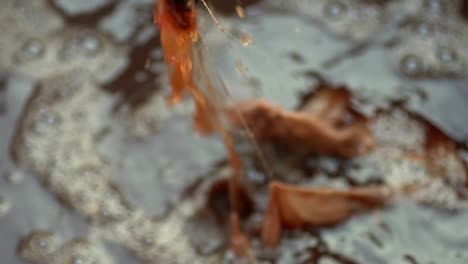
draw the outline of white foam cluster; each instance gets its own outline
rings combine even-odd
[[[61,264],[65,263],[78,264],[108,264],[113,263],[110,256],[106,254],[101,245],[85,240],[73,240],[63,244],[57,235],[48,231],[34,231],[21,243],[19,250],[19,254],[25,259],[31,262],[39,264]]]
[[[410,117],[408,114],[401,110],[393,110],[393,111],[376,119],[371,125],[371,128],[379,144],[391,145],[405,149],[416,150],[420,150],[424,143],[426,135],[425,128],[416,120]]]
[[[104,125],[111,104],[101,90],[90,82],[85,72],[72,72],[72,73],[47,80],[41,83],[25,112],[14,149],[19,163],[31,169],[44,184],[47,189],[82,215],[89,219],[94,232],[94,237],[102,237],[106,240],[124,246],[149,263],[188,263],[200,258],[189,242],[186,232],[187,219],[194,213],[194,199],[184,202],[166,220],[154,221],[151,216],[138,209],[129,207],[127,201],[111,182],[112,164],[98,151],[96,139]],[[84,242],[74,242],[62,248],[60,253],[44,256],[43,260],[33,248],[22,255],[39,263],[70,263],[65,261],[81,260],[77,263],[92,263],[90,259],[100,259],[98,252]],[[204,258],[197,263],[210,263],[208,258]]]

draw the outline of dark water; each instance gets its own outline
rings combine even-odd
[[[192,133],[190,120],[191,104],[186,102],[174,109],[167,108],[163,99],[168,87],[157,30],[152,24],[152,0],[53,1],[23,1],[1,0],[0,27],[3,35],[0,39],[0,153],[0,194],[3,202],[0,206],[0,255],[5,263],[28,263],[16,253],[21,239],[40,230],[48,230],[61,238],[59,256],[75,261],[87,261],[80,255],[89,255],[101,263],[166,263],[171,258],[178,263],[186,263],[187,259],[200,263],[209,263],[208,254],[221,258],[226,235],[222,224],[203,214],[196,220],[185,220],[199,232],[182,232],[177,244],[184,245],[185,237],[190,236],[189,249],[154,238],[167,236],[158,223],[177,229],[168,225],[178,217],[172,214],[194,199],[186,190],[207,179],[223,173],[224,150],[218,137],[202,138]],[[391,131],[383,136],[399,142],[411,141],[418,129],[406,124],[405,113],[410,112],[410,123],[426,120],[456,143],[462,154],[468,141],[468,126],[465,120],[468,113],[468,83],[466,73],[468,65],[467,1],[420,0],[406,1],[238,1],[244,8],[246,19],[237,18],[235,11],[236,2],[212,1],[216,13],[234,37],[223,35],[216,27],[206,12],[200,11],[202,36],[207,42],[207,67],[221,76],[228,89],[238,98],[262,96],[289,109],[297,108],[302,93],[312,91],[319,80],[334,85],[344,85],[351,91],[355,110],[371,118],[378,112],[395,112],[397,117],[385,130]],[[424,206],[412,199],[404,199],[378,212],[358,216],[334,228],[286,232],[274,259],[282,263],[468,263],[466,224],[468,217],[464,198],[451,200],[450,206]],[[290,158],[280,151],[265,150],[275,176],[287,182],[340,187],[394,182],[376,168],[372,157],[349,161],[317,156],[309,160]],[[248,147],[243,155],[248,177],[256,191],[257,208],[246,223],[259,256],[269,255],[258,248],[256,225],[265,204],[268,174]],[[88,239],[93,246],[74,248],[67,241],[78,238]],[[42,263],[65,263],[60,259],[51,260],[34,251],[32,260]],[[418,171],[405,171],[395,162],[393,174],[410,175]],[[87,205],[78,201],[80,191],[92,201]],[[237,39],[249,35],[254,42],[247,46]],[[218,207],[228,206],[220,193]],[[163,245],[155,251],[163,254],[154,253],[153,244]]]

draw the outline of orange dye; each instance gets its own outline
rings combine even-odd
[[[172,68],[171,79],[172,94],[170,100],[174,104],[180,101],[183,92],[190,91],[194,99],[196,108],[194,116],[195,129],[202,134],[207,134],[213,132],[218,129],[215,122],[216,111],[214,105],[210,103],[208,99],[199,88],[194,80],[193,65],[193,47],[198,38],[197,15],[194,0],[190,0],[189,9],[185,11],[177,11],[170,5],[169,0],[161,0],[157,2],[154,12],[154,21],[160,30],[161,38],[161,42],[164,52],[164,59],[166,64]],[[231,136],[227,133],[223,133],[230,160],[234,169],[236,175],[240,174],[240,164],[239,159],[233,148],[233,144]]]
[[[239,222],[238,218],[240,202],[240,181],[241,167],[240,160],[234,149],[233,140],[230,134],[216,124],[216,110],[214,106],[198,87],[194,79],[193,64],[193,47],[198,38],[197,15],[194,0],[190,0],[188,7],[183,10],[176,10],[169,0],[158,0],[154,12],[154,22],[160,30],[161,40],[161,45],[164,51],[164,58],[165,62],[171,69],[171,80],[172,94],[169,101],[173,104],[179,103],[184,92],[191,92],[194,99],[196,108],[194,116],[194,129],[201,134],[208,134],[218,131],[222,131],[226,148],[228,152],[229,159],[233,167],[234,173],[229,182],[229,193],[232,206],[231,220],[231,246],[238,255],[247,255],[248,241],[246,237],[240,230]]]
[[[160,30],[161,42],[164,52],[164,59],[166,64],[171,67],[171,83],[172,91],[171,102],[176,103],[180,101],[183,92],[187,90],[197,89],[193,77],[192,48],[198,37],[197,18],[195,3],[191,0],[190,9],[186,11],[176,13],[175,7],[171,6],[168,0],[161,0],[157,2],[154,12],[154,21]]]
[[[239,184],[241,172],[241,165],[240,160],[237,154],[234,149],[233,140],[229,134],[225,133],[224,136],[224,142],[227,149],[228,153],[229,160],[233,169],[233,174],[229,182],[229,189],[231,205],[232,209],[236,212],[239,212],[240,208],[239,207],[240,197],[238,197],[239,193],[239,188],[240,188]]]
[[[206,97],[201,91],[194,80],[193,65],[193,55],[192,53],[194,45],[198,38],[197,15],[194,0],[190,0],[188,9],[180,11],[175,9],[175,7],[171,5],[169,0],[161,0],[156,3],[154,11],[154,21],[160,30],[161,40],[161,44],[164,51],[164,58],[165,62],[172,70],[170,80],[172,90],[172,94],[169,101],[173,104],[179,103],[184,92],[189,91],[193,95],[196,107],[196,111],[194,115],[194,124],[195,128],[199,133],[204,134],[210,133],[214,131],[213,116],[213,107],[210,106]]]

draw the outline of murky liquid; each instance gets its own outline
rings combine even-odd
[[[0,17],[0,131],[3,136],[0,142],[0,255],[5,263],[135,263],[219,263],[230,258],[223,250],[227,238],[225,221],[201,212],[213,179],[227,177],[232,171],[224,164],[228,157],[219,137],[202,138],[192,132],[191,115],[194,106],[186,100],[176,107],[167,107],[164,99],[169,90],[167,69],[163,65],[158,33],[152,23],[153,0],[111,1],[21,1],[3,0]],[[380,116],[371,126],[380,143],[400,149],[422,149],[427,130],[426,120],[457,143],[457,151],[466,159],[468,98],[466,70],[468,66],[468,31],[465,1],[422,0],[404,1],[305,1],[264,0],[243,2],[244,19],[236,16],[236,5],[213,0],[215,14],[231,36],[221,33],[200,3],[200,29],[205,47],[202,51],[208,71],[215,84],[219,76],[236,101],[261,96],[288,109],[297,108],[304,92],[310,92],[318,81],[344,85],[351,91],[354,109],[367,116]],[[272,259],[280,263],[467,263],[467,235],[466,182],[459,161],[447,160],[444,167],[451,168],[443,180],[432,180],[422,164],[407,161],[399,150],[385,149],[351,160],[341,160],[330,157],[291,158],[285,151],[262,146],[268,166],[268,171],[248,143],[236,139],[236,146],[244,165],[244,174],[252,186],[256,207],[251,216],[243,221],[259,260]],[[269,253],[261,248],[258,239],[258,227],[266,202],[268,181],[272,177],[286,182],[315,186],[345,187],[381,183],[394,186],[422,181],[427,188],[378,212],[358,216],[338,227],[286,232],[278,250]],[[214,195],[220,199],[213,210],[229,206],[223,192]],[[214,215],[224,216],[224,210]]]

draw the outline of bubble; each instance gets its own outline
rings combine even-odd
[[[402,72],[403,73],[408,76],[412,77],[417,76],[421,74],[423,70],[423,64],[420,58],[415,55],[406,55],[401,58],[400,63],[400,68]]]
[[[111,216],[111,212],[110,208],[106,207],[102,208],[102,209],[101,213],[104,218],[110,218]]]
[[[76,201],[80,204],[85,204],[91,201],[91,199],[89,195],[86,192],[82,191],[81,191],[76,194]]]
[[[144,118],[144,122],[146,126],[151,127],[155,127],[156,125],[156,119],[152,116],[145,116]]]
[[[138,83],[143,83],[147,81],[148,80],[148,76],[146,72],[137,72],[135,75],[135,81],[140,82]]]
[[[330,1],[325,5],[324,9],[324,13],[327,17],[332,18],[338,18],[342,16],[346,13],[347,9],[346,5],[344,4],[340,1]]]
[[[425,0],[424,5],[425,8],[431,13],[436,14],[440,14],[445,13],[446,9],[446,7],[442,0]]]
[[[111,263],[109,257],[103,249],[98,245],[90,242],[86,240],[77,239],[68,243],[59,250],[56,255],[57,255],[56,259],[61,259],[60,263],[75,264],[92,264]]]
[[[148,67],[148,69],[151,73],[156,74],[163,72],[164,72],[165,68],[165,64],[157,61],[154,62],[152,62]]]
[[[247,174],[247,176],[249,180],[249,182],[251,182],[255,184],[264,184],[266,180],[266,175],[256,170],[249,170]]]
[[[87,33],[83,35],[80,41],[82,49],[86,55],[94,55],[100,51],[102,44],[100,40],[94,35],[90,33]]]
[[[34,240],[33,239],[33,243],[35,242],[37,246],[42,252],[46,253],[50,253],[55,250],[56,238],[51,234],[43,234],[42,236],[38,237]]]
[[[432,35],[434,31],[433,27],[429,24],[424,22],[420,22],[415,28],[416,33],[422,36],[426,37]]]
[[[229,250],[224,254],[222,262],[224,264],[228,264],[235,263],[236,257],[234,253],[230,250]]]
[[[68,60],[73,58],[76,56],[84,56],[88,57],[93,58],[102,50],[103,46],[102,40],[92,32],[82,32],[65,41],[63,47],[60,51],[58,55],[60,59],[64,60]]]
[[[143,243],[145,247],[150,247],[154,246],[154,239],[152,237],[146,236],[145,238],[144,236]]]
[[[50,111],[48,112],[46,112],[41,118],[42,122],[46,123],[45,124],[53,126],[58,125],[61,123],[61,119],[59,115],[57,113]]]
[[[75,122],[79,122],[84,120],[85,119],[85,115],[86,115],[84,111],[78,110],[76,110],[72,112],[72,118]]]
[[[72,261],[71,263],[74,264],[84,264],[84,260],[79,256],[73,256]]]
[[[22,172],[16,169],[11,169],[7,171],[4,176],[6,181],[12,184],[17,184],[21,183],[24,179],[24,176]]]
[[[11,205],[9,201],[2,195],[0,195],[0,219],[4,217],[9,211],[11,207]]]
[[[318,262],[320,264],[337,264],[342,263],[338,261],[333,258],[327,256],[323,256],[321,257],[320,258]]]
[[[19,250],[19,254],[24,258],[33,262],[45,262],[59,247],[60,242],[58,237],[54,233],[47,231],[33,231],[20,245]]]
[[[128,216],[129,212],[129,209],[123,200],[122,195],[115,190],[110,190],[104,194],[105,197],[103,198],[99,207],[98,215],[99,221],[106,223],[109,222],[121,220]]]
[[[79,91],[80,87],[78,83],[75,85],[73,80],[68,79],[68,80],[62,79],[64,80],[56,80],[53,82],[51,82],[47,85],[51,88],[44,91],[43,96],[41,96],[41,100],[44,104],[41,108],[46,108],[46,105],[51,105],[55,103],[69,99],[75,95]]]
[[[162,49],[160,48],[156,48],[152,50],[150,54],[150,57],[155,60],[162,61],[164,57],[164,53]]]
[[[46,135],[55,131],[54,129],[61,123],[61,119],[59,115],[56,113],[51,111],[47,111],[37,118],[39,119],[33,121],[30,128],[30,132],[35,135],[41,136],[42,135]]]
[[[15,54],[15,60],[20,63],[23,63],[38,59],[42,57],[45,51],[45,47],[43,43],[43,42],[37,39],[29,39],[22,45],[20,50]]]
[[[457,60],[457,55],[456,51],[451,48],[447,47],[439,47],[437,51],[437,57],[440,61],[444,63],[448,63],[453,62]]]

